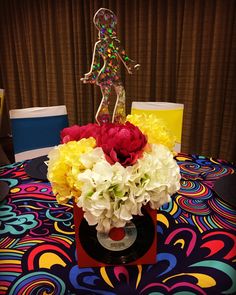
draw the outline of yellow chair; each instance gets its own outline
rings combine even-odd
[[[165,123],[168,128],[176,138],[176,141],[174,149],[175,152],[180,152],[181,150],[181,143],[182,131],[183,117],[184,105],[183,104],[164,102],[149,102],[133,101],[132,104],[131,110],[131,114],[142,114],[144,113],[149,114],[153,114],[162,119]]]

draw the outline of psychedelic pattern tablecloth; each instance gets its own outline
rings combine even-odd
[[[157,248],[157,263],[153,265],[122,266],[94,268],[78,268],[75,247],[72,205],[64,206],[59,206],[56,202],[49,183],[35,180],[27,176],[24,170],[25,162],[0,167],[0,176],[1,180],[7,181],[10,187],[10,193],[0,204],[0,294],[30,294],[59,294],[105,294],[109,295],[118,294],[150,294],[154,295],[167,294],[182,294],[186,295],[195,294],[236,294],[236,272],[235,268],[236,258],[236,209],[217,196],[213,189],[214,181],[221,177],[235,172],[236,167],[224,161],[211,159],[201,156],[180,154],[176,157],[181,169],[181,188],[178,193],[174,195],[171,202],[159,210],[157,216],[157,233],[158,237]]]

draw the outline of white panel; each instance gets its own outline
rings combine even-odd
[[[48,154],[50,150],[51,150],[55,147],[46,147],[48,148],[43,148],[39,149],[31,150],[16,154],[15,155],[15,161],[17,162],[22,161],[28,159],[32,159],[38,157],[43,156]]]
[[[65,105],[59,105],[61,106],[42,107],[36,107],[20,109],[13,109],[9,111],[11,119],[24,118],[45,117],[62,115],[66,115],[67,114],[67,110]]]

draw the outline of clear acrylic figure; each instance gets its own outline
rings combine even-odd
[[[95,117],[98,124],[102,124],[110,122],[119,123],[124,123],[126,118],[125,107],[125,91],[120,74],[120,61],[124,64],[129,74],[132,74],[134,70],[136,70],[141,66],[137,64],[126,55],[125,51],[122,47],[121,43],[117,37],[116,27],[117,23],[117,17],[110,9],[100,8],[95,14],[93,20],[96,27],[99,31],[98,36],[99,40],[95,43],[90,71],[84,75],[81,79],[84,83],[94,83],[101,87],[100,88],[102,93],[102,100]],[[114,87],[117,96],[112,118],[111,117],[109,111],[109,100],[112,88]]]

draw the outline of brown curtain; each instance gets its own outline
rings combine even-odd
[[[92,21],[94,13],[101,7],[109,8],[118,15],[118,35],[130,58],[134,59],[141,64],[141,69],[131,77],[123,68],[122,75],[124,80],[127,98],[127,113],[129,113],[132,101],[164,101],[185,103],[182,145],[183,152],[199,154],[236,161],[236,5],[236,1],[232,0],[116,0],[105,1],[93,0],[0,0],[0,88],[4,88],[9,109],[14,108],[66,104],[71,124],[85,124],[93,121],[101,96],[99,87],[84,84],[79,80],[90,68],[94,44],[97,39],[97,32]]]

